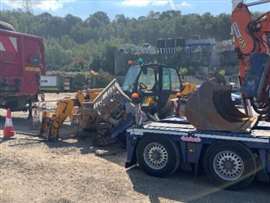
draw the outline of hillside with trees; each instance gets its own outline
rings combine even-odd
[[[201,15],[196,14],[182,15],[180,11],[150,12],[148,16],[142,16],[138,18],[130,18],[123,15],[118,15],[111,20],[105,12],[96,12],[84,20],[71,14],[64,17],[57,17],[47,13],[36,15],[19,11],[3,11],[0,15],[0,20],[11,23],[19,31],[34,34],[44,38],[46,46],[46,57],[47,65],[49,70],[60,70],[77,71],[86,70],[90,68],[96,70],[102,69],[108,72],[112,72],[113,68],[113,54],[115,49],[122,44],[128,43],[137,44],[150,43],[154,45],[159,38],[179,37],[186,38],[190,38],[194,36],[199,36],[202,38],[214,38],[217,40],[225,40],[230,38],[230,16],[226,14],[221,14],[215,17],[209,13]]]

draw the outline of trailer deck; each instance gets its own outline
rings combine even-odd
[[[261,180],[269,180],[270,168],[270,124],[266,122],[259,122],[257,126],[248,133],[243,133],[224,131],[200,131],[187,122],[177,118],[172,118],[159,122],[150,122],[146,123],[141,127],[135,127],[128,129],[127,144],[127,157],[126,166],[127,168],[137,164],[142,165],[145,165],[141,168],[151,175],[160,173],[165,174],[160,170],[150,169],[146,167],[149,157],[151,156],[159,150],[158,148],[162,148],[163,152],[169,142],[173,146],[168,152],[164,152],[166,157],[174,147],[174,154],[168,156],[178,157],[175,159],[184,164],[194,165],[194,172],[197,174],[200,167],[201,163],[207,161],[205,157],[211,157],[210,153],[225,153],[224,157],[227,156],[227,150],[235,154],[231,156],[238,156],[237,154],[238,148],[242,150],[241,155],[249,164],[253,162],[254,164],[253,168],[257,167],[255,162],[260,163],[260,174]],[[229,157],[228,160],[235,161],[233,157]],[[226,162],[227,158],[223,157],[224,163]],[[163,147],[162,144],[168,142]],[[249,156],[251,160],[247,160]],[[248,156],[245,159],[244,156]],[[211,160],[213,162],[213,156]],[[155,146],[151,148],[152,145]]]
[[[249,133],[242,133],[223,131],[200,131],[195,128],[190,124],[183,122],[175,123],[171,123],[171,121],[167,122],[151,122],[147,123],[141,128],[132,128],[127,131],[131,134],[138,135],[142,135],[146,133],[161,134],[173,135],[184,136],[192,136],[202,138],[211,138],[229,140],[245,141],[252,142],[256,142],[269,143],[270,135],[270,124],[265,122],[259,122],[258,126]]]

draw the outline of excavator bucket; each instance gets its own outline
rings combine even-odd
[[[211,80],[202,84],[200,88],[195,92],[191,96],[187,101],[186,110],[185,115],[186,113],[187,120],[199,130],[229,131],[234,132],[248,132],[256,125],[257,121],[257,117],[250,117],[236,108],[231,98],[231,90],[230,86],[222,85],[218,84],[215,80]]]

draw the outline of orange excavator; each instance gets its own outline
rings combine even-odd
[[[186,110],[186,116],[189,122],[193,124],[197,129],[202,130],[233,131],[231,132],[248,132],[261,120],[270,121],[270,12],[267,12],[256,19],[249,10],[249,7],[261,4],[270,3],[270,0],[262,0],[250,3],[246,3],[242,0],[232,0],[233,8],[231,20],[232,22],[232,31],[235,48],[240,61],[239,77],[241,89],[240,89],[243,100],[244,107],[242,111],[235,107],[231,99],[231,87],[225,84],[221,84],[216,78],[212,78],[202,84],[194,94],[188,99]]]

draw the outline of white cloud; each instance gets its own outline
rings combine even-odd
[[[29,0],[28,3],[29,1],[28,5],[33,9],[38,9],[46,11],[53,11],[63,8],[64,4],[76,1],[77,0]],[[28,1],[16,0],[2,0],[3,3],[12,8],[18,9],[21,8],[25,8],[27,3],[26,2]]]
[[[173,10],[177,10],[185,8],[190,8],[192,5],[186,1],[183,1],[179,3],[176,3],[175,0],[122,0],[121,4],[124,6],[133,7],[138,7],[155,6],[163,6],[170,5],[170,6]]]
[[[186,1],[183,1],[179,3],[175,3],[175,1],[173,0],[168,0],[170,5],[173,10],[177,10],[185,8],[189,8],[193,6],[192,5]]]
[[[184,1],[177,5],[179,8],[187,8],[191,7],[191,4],[185,1]]]
[[[127,6],[134,7],[138,7],[155,6],[164,6],[168,4],[169,4],[169,0],[123,0],[122,3],[122,5]]]
[[[152,4],[156,6],[163,6],[169,4],[169,1],[167,0],[154,0],[156,1],[152,1]]]

